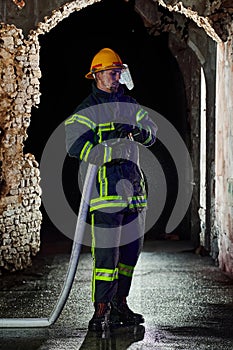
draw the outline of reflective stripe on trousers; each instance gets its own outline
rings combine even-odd
[[[129,292],[133,275],[134,269],[141,251],[144,237],[145,219],[145,211],[138,212],[121,212],[108,214],[110,213],[95,211],[91,214],[92,220],[92,247],[93,267],[92,290],[92,300],[98,302],[110,302],[115,294],[127,296]]]

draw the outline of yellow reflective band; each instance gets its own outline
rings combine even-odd
[[[106,166],[102,166],[99,168],[98,175],[98,181],[100,182],[104,179],[106,178]]]
[[[103,208],[112,207],[127,207],[127,203],[119,203],[109,202],[111,203],[106,203],[97,205],[90,208],[90,212]]]
[[[104,123],[98,124],[98,129],[99,141],[97,142],[102,143],[102,132],[108,131],[115,130],[114,123],[112,122],[107,122],[109,123]]]
[[[95,268],[95,280],[109,281],[110,282],[115,280],[118,279],[118,268],[114,269],[113,269]]]
[[[113,122],[109,122],[107,123],[102,123],[98,124],[99,129],[102,131],[108,131],[115,130],[114,124]]]
[[[105,196],[97,198],[91,200],[90,203],[90,212],[103,208],[120,207],[127,207],[128,203],[126,201],[122,199],[122,196]]]
[[[112,148],[110,147],[105,147],[104,156],[104,163],[109,162],[112,160]]]
[[[136,117],[136,122],[138,122],[144,118],[145,116],[146,114],[147,116],[147,111],[146,111],[142,109],[141,109],[137,112]]]
[[[73,124],[74,122],[78,122],[85,125],[89,128],[93,130],[96,128],[96,124],[88,118],[84,116],[77,114],[75,114],[70,117],[70,118],[65,121],[65,125]]]
[[[80,157],[81,161],[83,158],[86,162],[88,157],[88,156],[90,152],[93,147],[93,144],[91,142],[87,141],[84,146],[81,152]]]
[[[130,278],[133,276],[134,268],[135,267],[131,266],[125,264],[119,263],[118,266],[119,274],[123,275],[127,277],[131,277]]]
[[[103,196],[107,196],[108,194],[108,181],[106,177],[105,179],[101,180],[100,185],[100,194],[101,198]]]
[[[106,166],[101,166],[103,167],[100,167],[98,174],[98,178],[100,185],[100,195],[101,197],[109,195],[108,194],[108,181],[106,175]]]
[[[128,197],[128,201],[131,203],[144,202],[147,200],[147,195],[140,195],[142,196],[138,196]]]
[[[135,204],[130,204],[129,207],[130,209],[135,208],[142,207],[146,207],[147,205],[147,203],[137,203]]]
[[[129,199],[134,200],[145,200],[146,199],[146,195],[143,195],[139,196],[135,196],[129,197]]]
[[[141,195],[143,196],[138,196],[128,197],[129,204],[129,208],[146,207],[147,205],[147,196],[145,195]]]
[[[146,142],[143,142],[144,145],[148,144],[152,139],[152,135],[150,127],[148,125],[147,130],[149,132],[149,136],[148,137],[145,141]]]
[[[65,121],[65,125],[68,125],[74,123],[76,121],[74,117],[72,115],[70,118]]]
[[[145,190],[146,192],[145,183],[143,179],[142,180],[141,178],[140,184],[144,192]],[[146,194],[145,197],[146,198],[147,198]]]

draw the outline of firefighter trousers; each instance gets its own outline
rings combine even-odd
[[[145,226],[145,219],[146,209],[136,211],[126,210],[117,213],[113,213],[97,211],[91,214],[92,226],[92,247],[93,267],[92,290],[92,300],[95,302],[110,302],[115,295],[127,297],[130,289],[134,270],[143,246]]]

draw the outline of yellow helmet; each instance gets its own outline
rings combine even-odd
[[[124,68],[124,66],[118,54],[111,49],[109,48],[103,48],[95,55],[92,61],[90,69],[90,70],[91,71],[84,76],[88,79],[93,79],[93,73],[94,73],[105,70],[116,68]]]

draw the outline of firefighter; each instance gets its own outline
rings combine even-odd
[[[84,167],[81,167],[85,177],[85,164],[92,163],[98,165],[98,172],[89,207],[89,217],[91,225],[93,267],[92,290],[92,300],[94,304],[94,314],[88,325],[89,330],[97,331],[109,326],[128,325],[136,325],[144,322],[143,316],[132,311],[127,304],[128,297],[135,267],[142,249],[145,226],[145,216],[147,204],[147,198],[145,182],[139,163],[139,144],[149,148],[155,141],[157,126],[149,117],[147,112],[131,96],[124,94],[124,90],[122,78],[127,66],[123,64],[118,54],[110,48],[103,48],[94,57],[92,61],[90,71],[85,77],[93,80],[92,91],[65,122],[67,152],[72,157],[77,157]]]

